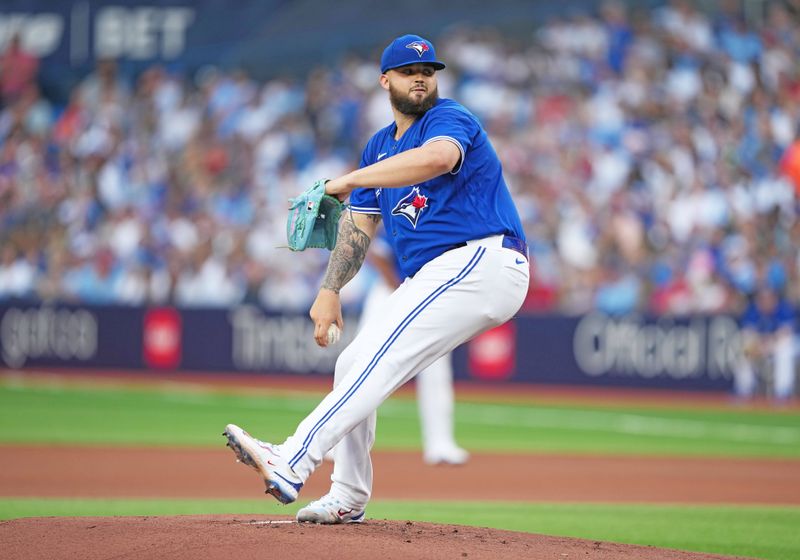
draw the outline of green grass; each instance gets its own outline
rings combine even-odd
[[[219,446],[221,429],[230,421],[244,426],[265,439],[281,439],[292,433],[299,421],[319,403],[320,394],[247,394],[246,390],[233,394],[172,385],[143,389],[34,384],[0,379],[0,443],[52,443],[105,445],[152,445]],[[659,408],[655,409],[578,405],[568,406],[491,402],[459,402],[456,415],[458,440],[472,451],[595,453],[761,457],[800,457],[800,412],[785,410]],[[418,449],[420,445],[416,401],[408,396],[391,398],[379,410],[377,449]]]
[[[730,507],[643,505],[554,504],[480,502],[433,502],[377,501],[370,504],[367,516],[374,519],[410,520],[480,526],[527,532],[578,537],[590,539],[777,560],[800,558],[800,535],[796,530],[800,523],[800,508],[735,506]],[[264,514],[293,515],[297,507],[283,507],[269,500],[120,500],[0,499],[0,519],[40,516],[156,515],[203,514]]]

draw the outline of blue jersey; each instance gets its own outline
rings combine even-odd
[[[370,250],[382,257],[391,261],[395,273],[401,281],[404,279],[398,259],[392,247],[392,242],[384,227],[379,227],[375,237],[370,245]]]
[[[745,311],[742,321],[742,327],[751,329],[763,334],[773,333],[782,328],[787,326],[794,329],[795,313],[790,304],[786,300],[780,299],[772,313],[766,314],[754,303],[750,303]]]
[[[362,155],[361,168],[383,159],[437,140],[453,141],[462,154],[456,169],[423,183],[400,188],[359,188],[352,191],[349,201],[354,213],[381,214],[387,234],[398,260],[403,276],[413,276],[423,265],[450,249],[467,241],[499,234],[507,234],[525,240],[520,219],[502,175],[501,164],[485,132],[476,118],[460,104],[448,99],[439,99],[435,106],[414,122],[399,140],[395,140],[396,124],[392,124],[376,133],[368,142]]]

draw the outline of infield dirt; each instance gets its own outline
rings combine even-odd
[[[800,504],[800,459],[682,458],[575,455],[476,454],[465,467],[432,467],[423,464],[419,453],[381,451],[372,453],[375,475],[373,499],[486,500],[580,502]],[[0,446],[0,496],[74,497],[205,498],[255,498],[262,489],[256,473],[235,463],[233,455],[222,444],[219,449],[40,446],[8,446]],[[329,486],[331,463],[324,463],[309,480],[303,490],[303,498],[312,499],[326,492]],[[498,474],[503,484],[487,484],[486,480],[498,480]]]

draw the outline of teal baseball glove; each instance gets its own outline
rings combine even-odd
[[[338,222],[344,206],[336,197],[325,194],[325,186],[327,179],[315,181],[315,184],[295,198],[290,199],[290,206],[287,224],[287,237],[290,250],[295,251],[302,251],[308,248],[326,248],[331,251],[335,246],[338,232]]]

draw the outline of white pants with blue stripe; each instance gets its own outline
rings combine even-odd
[[[304,482],[321,462],[325,453],[335,447],[332,494],[350,507],[359,508],[365,506],[371,496],[372,468],[369,455],[375,436],[376,410],[393,392],[438,358],[478,334],[507,321],[518,311],[527,293],[529,278],[529,264],[521,254],[501,246],[502,236],[493,236],[447,252],[426,264],[414,277],[405,281],[389,298],[384,312],[365,325],[355,339],[341,354],[337,361],[333,391],[301,422],[296,431],[282,446],[282,454]]]
[[[423,456],[433,458],[444,457],[458,448],[455,438],[453,417],[455,408],[454,399],[452,356],[448,352],[416,375],[416,390],[422,436]],[[376,315],[383,316],[387,302],[395,289],[379,275],[373,283],[365,300],[358,332]]]

